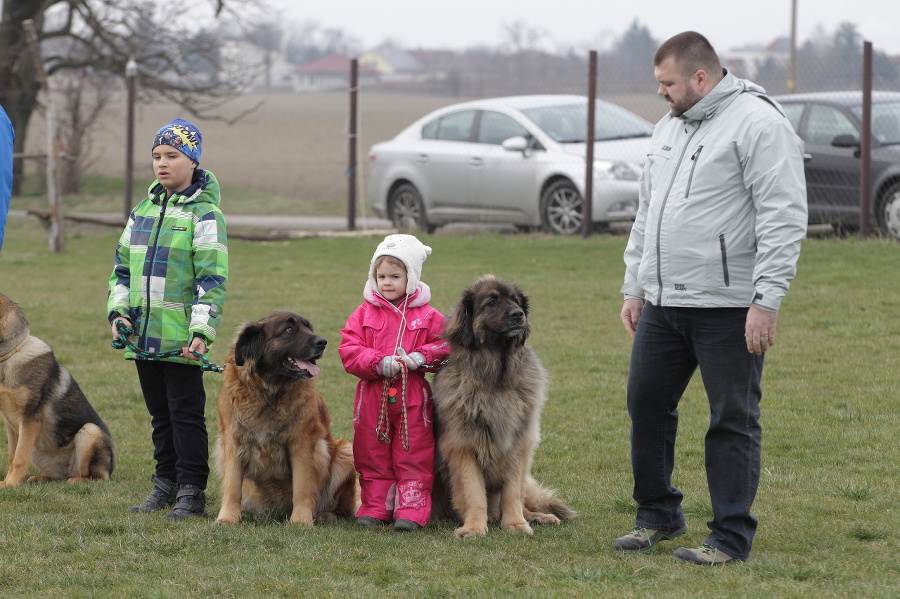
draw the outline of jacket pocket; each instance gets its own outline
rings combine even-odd
[[[728,267],[727,252],[725,233],[719,235],[719,241],[723,274],[724,284],[726,287],[730,287],[730,279]]]
[[[695,152],[691,155],[691,168],[689,173],[687,182],[685,190],[684,198],[686,199],[690,197],[691,188],[695,170],[697,164],[699,159],[700,154],[704,146],[700,145]]]

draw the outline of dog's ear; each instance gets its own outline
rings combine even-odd
[[[466,289],[454,309],[446,326],[443,338],[452,344],[463,347],[467,349],[472,349],[476,348],[476,338],[474,332],[474,307],[475,293],[470,289]]]
[[[264,327],[258,323],[253,323],[245,326],[239,333],[235,345],[234,353],[236,366],[242,366],[247,362],[254,366],[261,359],[264,348],[265,340],[265,336]]]

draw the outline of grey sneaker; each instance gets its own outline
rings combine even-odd
[[[682,547],[676,550],[673,555],[674,559],[685,562],[701,565],[715,566],[730,563],[736,561],[733,557],[707,544],[702,544],[697,548],[690,548]]]
[[[173,505],[176,500],[176,482],[162,477],[152,476],[150,481],[155,485],[144,504],[138,506],[134,506],[128,509],[128,513],[147,513],[167,508]]]
[[[406,519],[397,519],[392,527],[396,531],[406,532],[418,530],[423,527],[413,521]]]
[[[181,520],[196,517],[203,517],[207,516],[205,491],[196,485],[188,484],[180,484],[178,490],[176,500],[172,511],[164,517],[168,520]]]
[[[658,542],[662,540],[669,540],[682,535],[688,530],[687,524],[677,529],[665,531],[637,527],[630,533],[619,538],[614,541],[613,546],[613,550],[629,553],[647,553],[651,552],[655,549]]]
[[[356,520],[357,525],[372,527],[373,526],[385,526],[389,523],[380,519],[368,516],[358,516]]]

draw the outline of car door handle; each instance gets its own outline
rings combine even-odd
[[[469,161],[469,165],[477,167],[478,166],[482,166],[484,161],[481,157],[471,157]]]
[[[804,152],[803,157],[804,162],[810,162],[812,159],[813,158],[811,154],[805,153]]]
[[[430,162],[430,159],[428,154],[421,153],[416,156],[416,162],[424,164]]]

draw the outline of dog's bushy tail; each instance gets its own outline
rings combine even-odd
[[[550,513],[562,520],[572,519],[578,516],[578,512],[572,509],[556,496],[556,490],[545,487],[532,478],[530,476],[525,485],[525,492],[524,503],[526,508],[534,512]]]

